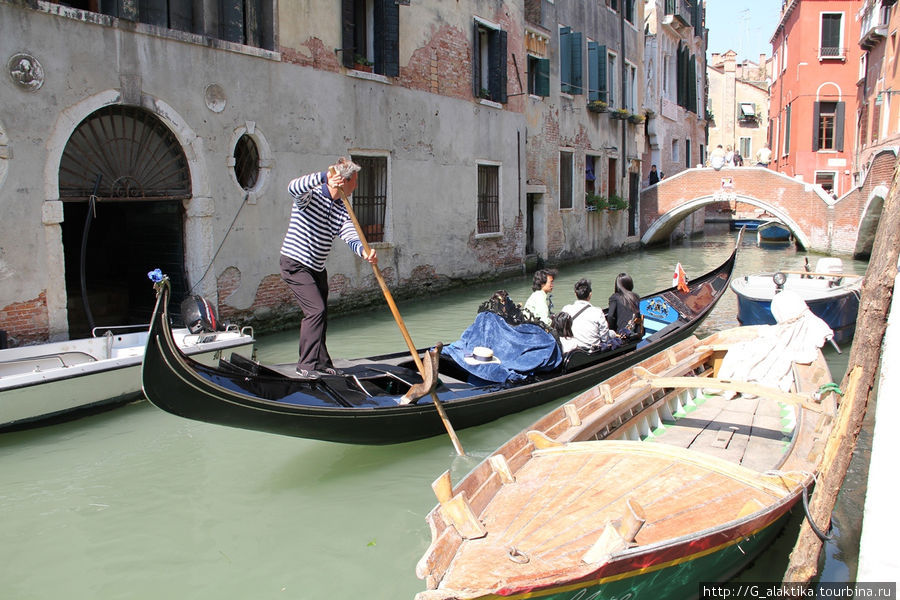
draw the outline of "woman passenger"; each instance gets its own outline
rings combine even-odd
[[[621,337],[625,338],[643,336],[643,325],[640,313],[640,299],[633,290],[633,279],[625,273],[621,273],[616,277],[614,294],[609,298],[609,304],[607,319],[610,329],[615,332]]]

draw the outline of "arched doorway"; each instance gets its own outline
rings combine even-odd
[[[112,104],[100,109],[85,118],[76,128],[67,142],[60,161],[59,194],[65,210],[62,226],[69,334],[72,338],[90,335],[91,327],[148,324],[154,299],[146,273],[158,267],[171,278],[174,298],[183,297],[187,291],[184,255],[184,210],[182,201],[191,197],[191,180],[186,157],[174,134],[153,114],[139,107]]]

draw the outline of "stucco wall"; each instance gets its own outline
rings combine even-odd
[[[399,284],[428,278],[439,283],[521,270],[524,263],[521,222],[520,153],[524,152],[524,117],[520,112],[393,85],[378,77],[354,77],[338,71],[288,63],[280,54],[240,47],[211,48],[186,35],[156,36],[148,26],[137,26],[137,33],[114,26],[110,18],[54,7],[69,17],[0,3],[0,58],[27,50],[40,61],[46,74],[42,88],[28,93],[3,74],[0,83],[0,308],[45,301],[44,327],[51,338],[66,335],[64,268],[59,223],[62,216],[58,193],[59,158],[72,131],[82,119],[102,106],[118,103],[140,105],[157,115],[176,135],[189,161],[194,197],[186,202],[186,263],[191,281],[198,280],[223,239],[222,249],[201,292],[215,299],[216,278],[224,277],[228,284],[219,307],[250,319],[282,310],[296,315],[296,308],[277,292],[278,256],[291,205],[286,186],[293,177],[325,168],[342,154],[375,152],[390,155],[387,243],[376,245],[386,277]],[[369,265],[359,260],[338,240],[328,262],[335,302],[378,294]],[[500,234],[475,236],[478,161],[499,165],[501,181]],[[229,161],[240,134],[251,133],[261,147],[262,180],[246,201]],[[218,113],[207,106],[206,89],[216,83],[224,90],[225,109]],[[282,19],[290,25],[307,17],[282,9]],[[298,35],[286,25],[281,34]],[[330,38],[322,48],[334,49]]]

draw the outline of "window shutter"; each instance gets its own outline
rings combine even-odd
[[[169,27],[180,31],[193,32],[193,9],[191,0],[173,0],[169,5]]]
[[[690,56],[689,61],[687,88],[687,109],[691,112],[697,113],[697,85],[696,81],[697,77],[696,72],[696,56]]]
[[[543,97],[549,97],[550,93],[549,87],[550,81],[550,63],[549,59],[537,59],[536,88],[536,95]]]
[[[570,37],[571,53],[571,94],[584,94],[583,61],[583,34],[580,32],[573,32]]]
[[[346,67],[353,67],[354,50],[354,4],[353,0],[341,0],[341,39],[342,49],[341,56],[342,64]]]
[[[598,44],[595,42],[588,42],[587,46],[588,62],[588,90],[587,99],[589,102],[599,100],[598,63]]]
[[[836,104],[834,132],[834,137],[835,149],[838,151],[844,151],[844,131],[845,109],[845,102],[837,102]],[[873,128],[877,125],[873,124]]]
[[[789,154],[790,150],[790,140],[791,118],[791,105],[787,105],[786,110],[785,121],[784,144],[784,153],[785,155]]]
[[[489,80],[491,99],[496,102],[503,103],[508,102],[507,89],[507,32],[502,30],[493,30],[490,36],[489,52],[491,56],[489,58],[490,69]]]
[[[607,85],[607,49],[606,45],[597,45],[597,82],[598,98],[603,101],[609,103]]]
[[[243,29],[244,21],[243,3],[242,0],[222,0],[220,5],[222,10],[220,23],[221,39],[232,42],[239,43],[244,43]]]
[[[480,27],[478,21],[473,21],[473,59],[472,63],[473,81],[473,96],[477,99],[480,95],[481,90],[480,81],[481,60],[480,57]]]
[[[150,24],[155,26],[168,28],[168,9],[166,0],[139,0],[138,4],[139,10],[139,16],[140,22]]]
[[[812,145],[812,151],[819,151],[819,143],[820,133],[819,129],[820,125],[820,102],[814,102],[813,109],[813,116],[814,122],[813,129],[814,137]]]
[[[375,39],[373,41],[375,57],[375,72],[383,75],[395,77],[399,75],[399,7],[395,0],[376,0],[376,6],[374,16]]]
[[[561,92],[566,93],[571,93],[572,62],[571,47],[571,28],[565,27],[560,29],[560,84]]]

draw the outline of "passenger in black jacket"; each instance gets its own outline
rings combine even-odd
[[[640,299],[633,290],[633,279],[625,273],[621,273],[616,277],[614,294],[609,299],[609,305],[607,319],[610,329],[615,332],[621,337],[635,337],[643,334],[643,325],[640,313]]]

